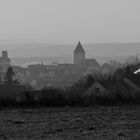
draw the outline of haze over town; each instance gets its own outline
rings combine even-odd
[[[0,48],[3,50],[9,50],[9,57],[19,57],[26,56],[24,57],[45,56],[72,56],[72,52],[76,45],[79,40],[80,40],[87,52],[87,56],[94,57],[94,56],[135,55],[136,51],[140,51],[139,44],[129,44],[128,47],[124,47],[120,44],[116,45],[109,45],[107,44],[99,46],[93,44],[99,43],[129,43],[140,42],[140,19],[139,15],[140,11],[139,7],[140,3],[139,0],[119,0],[115,1],[109,0],[104,1],[94,0],[58,0],[60,1],[54,0],[27,0],[21,1],[17,0],[7,1],[2,0],[0,6],[0,18],[1,22],[0,27]],[[92,44],[94,45],[86,45],[88,44]]]

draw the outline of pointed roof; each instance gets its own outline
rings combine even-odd
[[[85,50],[84,50],[82,45],[81,45],[80,41],[79,41],[74,51],[74,53],[78,53],[81,52],[85,53]]]

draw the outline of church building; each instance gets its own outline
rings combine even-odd
[[[74,64],[79,65],[83,65],[81,66],[89,68],[92,67],[99,67],[99,65],[96,60],[97,59],[92,58],[88,59],[86,59],[86,53],[83,47],[80,42],[81,41],[79,41],[73,53],[74,55],[74,59],[73,57],[74,61]]]

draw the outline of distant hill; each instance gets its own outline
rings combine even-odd
[[[60,56],[56,57],[18,57],[12,58],[12,65],[15,65],[26,66],[30,64],[42,63],[46,64],[50,64],[52,62],[67,63],[72,63],[72,58],[69,56],[63,57]]]
[[[43,62],[58,61],[66,63],[72,63],[73,51],[77,44],[56,44],[38,43],[23,43],[19,44],[14,44],[0,45],[1,50],[8,50],[9,52],[9,56],[12,57],[12,63],[15,64],[22,65],[28,62]],[[100,43],[96,44],[82,44],[84,48],[86,51],[86,57],[95,58],[101,63],[108,61],[111,59],[116,59],[122,62],[127,60],[126,59],[129,57],[133,57],[137,54],[140,54],[140,43]]]
[[[72,56],[65,56],[63,57],[60,56],[56,57],[18,57],[12,58],[12,65],[15,65],[26,66],[30,64],[42,63],[42,62],[46,64],[50,64],[52,62],[56,62],[56,61],[60,63],[73,63],[73,59]],[[102,63],[109,62],[111,60],[116,60],[121,63],[131,63],[135,61],[135,56],[127,56],[111,57],[104,56],[102,57],[93,57],[98,60],[96,61],[100,64],[104,64]]]

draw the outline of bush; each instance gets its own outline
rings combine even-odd
[[[40,103],[41,105],[52,106],[60,106],[65,105],[66,101],[65,103],[64,92],[62,89],[54,88],[47,88],[42,90],[41,89]]]

